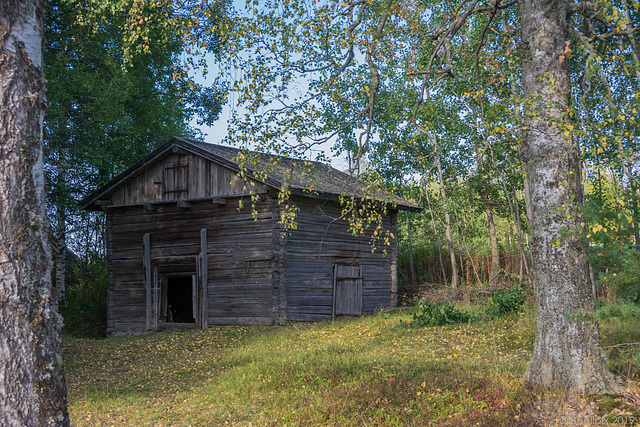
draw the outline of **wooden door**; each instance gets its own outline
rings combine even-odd
[[[333,317],[340,315],[362,315],[362,274],[360,266],[352,266],[334,265]]]

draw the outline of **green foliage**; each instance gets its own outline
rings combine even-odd
[[[492,292],[492,295],[489,299],[489,306],[486,311],[487,316],[492,319],[504,316],[513,313],[521,313],[528,295],[519,285],[506,290],[502,289]]]
[[[601,320],[616,318],[627,318],[632,317],[640,320],[640,306],[636,304],[617,304],[606,302],[598,302],[596,307],[595,316],[596,319]]]
[[[583,211],[583,217],[589,225],[586,233],[589,244],[588,256],[593,270],[597,286],[606,292],[610,291],[628,301],[640,304],[640,253],[635,246],[635,241],[640,220],[638,209],[638,193],[621,188],[610,174],[597,174],[587,186],[587,199]]]
[[[87,338],[101,338],[105,337],[107,318],[107,283],[105,261],[99,258],[90,263],[74,265],[74,279],[67,285],[65,300],[61,302],[59,310],[64,320],[63,333],[76,337]]]
[[[413,313],[413,320],[407,324],[401,320],[401,324],[405,326],[416,327],[420,327],[439,326],[454,323],[469,323],[478,319],[466,312],[456,309],[454,305],[450,303],[435,303],[429,302],[422,298],[417,305],[417,312]]]
[[[637,376],[640,371],[640,320],[640,305],[633,303],[615,303],[603,301],[597,301],[595,313],[586,313],[581,316],[587,320],[599,321],[601,328],[609,330],[608,339],[604,344],[608,354],[608,366],[612,369],[627,377]]]
[[[176,135],[193,137],[201,134],[190,124],[193,120],[210,125],[217,119],[224,99],[223,91],[205,87],[192,81],[185,64],[180,63],[184,56],[185,45],[189,42],[184,34],[188,10],[173,11],[181,5],[167,2],[145,3],[123,1],[85,2],[73,0],[52,0],[46,2],[44,68],[47,85],[47,98],[50,104],[44,120],[44,167],[48,190],[47,209],[58,243],[64,246],[63,234],[68,233],[66,244],[84,257],[83,242],[95,242],[94,250],[101,245],[101,237],[86,239],[82,236],[89,224],[78,208],[77,201],[125,170],[151,150]],[[207,48],[197,46],[194,50],[215,53],[220,45],[211,38],[218,38],[216,31],[209,31]],[[227,2],[217,2],[223,15]],[[92,226],[100,222],[94,214]],[[211,21],[220,17],[209,13]]]

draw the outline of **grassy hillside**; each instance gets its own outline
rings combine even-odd
[[[520,380],[530,358],[534,339],[535,316],[529,308],[526,313],[492,321],[480,321],[469,324],[417,329],[400,327],[400,319],[410,321],[410,314],[401,313],[328,323],[295,324],[284,327],[226,327],[101,340],[64,339],[64,347],[72,425],[351,425],[551,425],[561,422],[560,416],[596,416],[623,413],[639,416],[630,404],[636,396],[632,387],[622,396],[600,396],[596,399],[578,399],[559,392],[545,392],[524,386]],[[640,340],[640,318],[624,316],[602,322],[605,346]],[[609,348],[611,367],[636,381],[638,375],[628,346]]]

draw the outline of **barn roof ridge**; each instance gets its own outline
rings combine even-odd
[[[82,209],[96,209],[98,200],[109,195],[121,185],[134,177],[149,165],[161,158],[168,152],[183,149],[239,173],[241,168],[235,157],[243,151],[259,155],[258,173],[248,166],[242,168],[246,175],[271,187],[278,189],[285,185],[291,189],[294,194],[333,200],[338,200],[343,193],[360,200],[370,199],[380,203],[391,204],[400,210],[421,211],[420,207],[416,204],[387,192],[369,188],[370,184],[321,162],[292,158],[203,142],[180,137],[172,137],[169,141],[157,148],[106,184],[91,193],[78,203]],[[310,173],[304,162],[310,162],[318,173]]]

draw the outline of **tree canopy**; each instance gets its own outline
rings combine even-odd
[[[194,81],[195,69],[205,65],[205,55],[215,58],[224,39],[223,23],[227,21],[228,3],[173,2],[151,3],[133,1],[97,2],[57,1],[46,2],[44,58],[49,106],[44,122],[45,170],[49,192],[48,211],[53,224],[58,248],[57,279],[64,284],[64,248],[70,244],[76,252],[85,254],[102,249],[100,218],[79,211],[76,203],[89,189],[99,187],[130,166],[136,160],[175,135],[195,137],[202,135],[191,123],[195,121],[201,125],[211,125],[217,118],[224,102],[225,88],[207,87]],[[67,240],[67,234],[74,238]]]
[[[352,174],[376,178],[387,189],[403,183],[437,182],[443,204],[462,185],[488,212],[507,205],[523,248],[521,227],[531,231],[532,277],[540,310],[536,350],[527,378],[540,384],[592,391],[616,389],[616,384],[603,369],[597,326],[590,322],[564,322],[570,314],[595,309],[588,277],[584,242],[605,228],[603,216],[589,220],[583,204],[584,180],[601,183],[605,168],[626,192],[620,192],[616,230],[634,232],[638,227],[637,89],[640,64],[635,38],[640,4],[627,1],[576,2],[479,0],[471,1],[318,1],[297,2],[285,1],[248,2],[244,14],[236,18],[225,47],[228,59],[218,80],[235,91],[238,107],[231,125],[229,140],[293,156],[309,155],[315,147],[328,143],[336,153],[347,153]],[[446,214],[445,229],[452,265],[456,262],[453,249],[453,220]],[[574,354],[589,360],[592,379],[588,378]],[[553,339],[550,347],[542,346],[552,332],[570,345]],[[640,238],[627,236],[621,246],[638,245]],[[526,200],[526,216],[518,201],[520,192]]]

